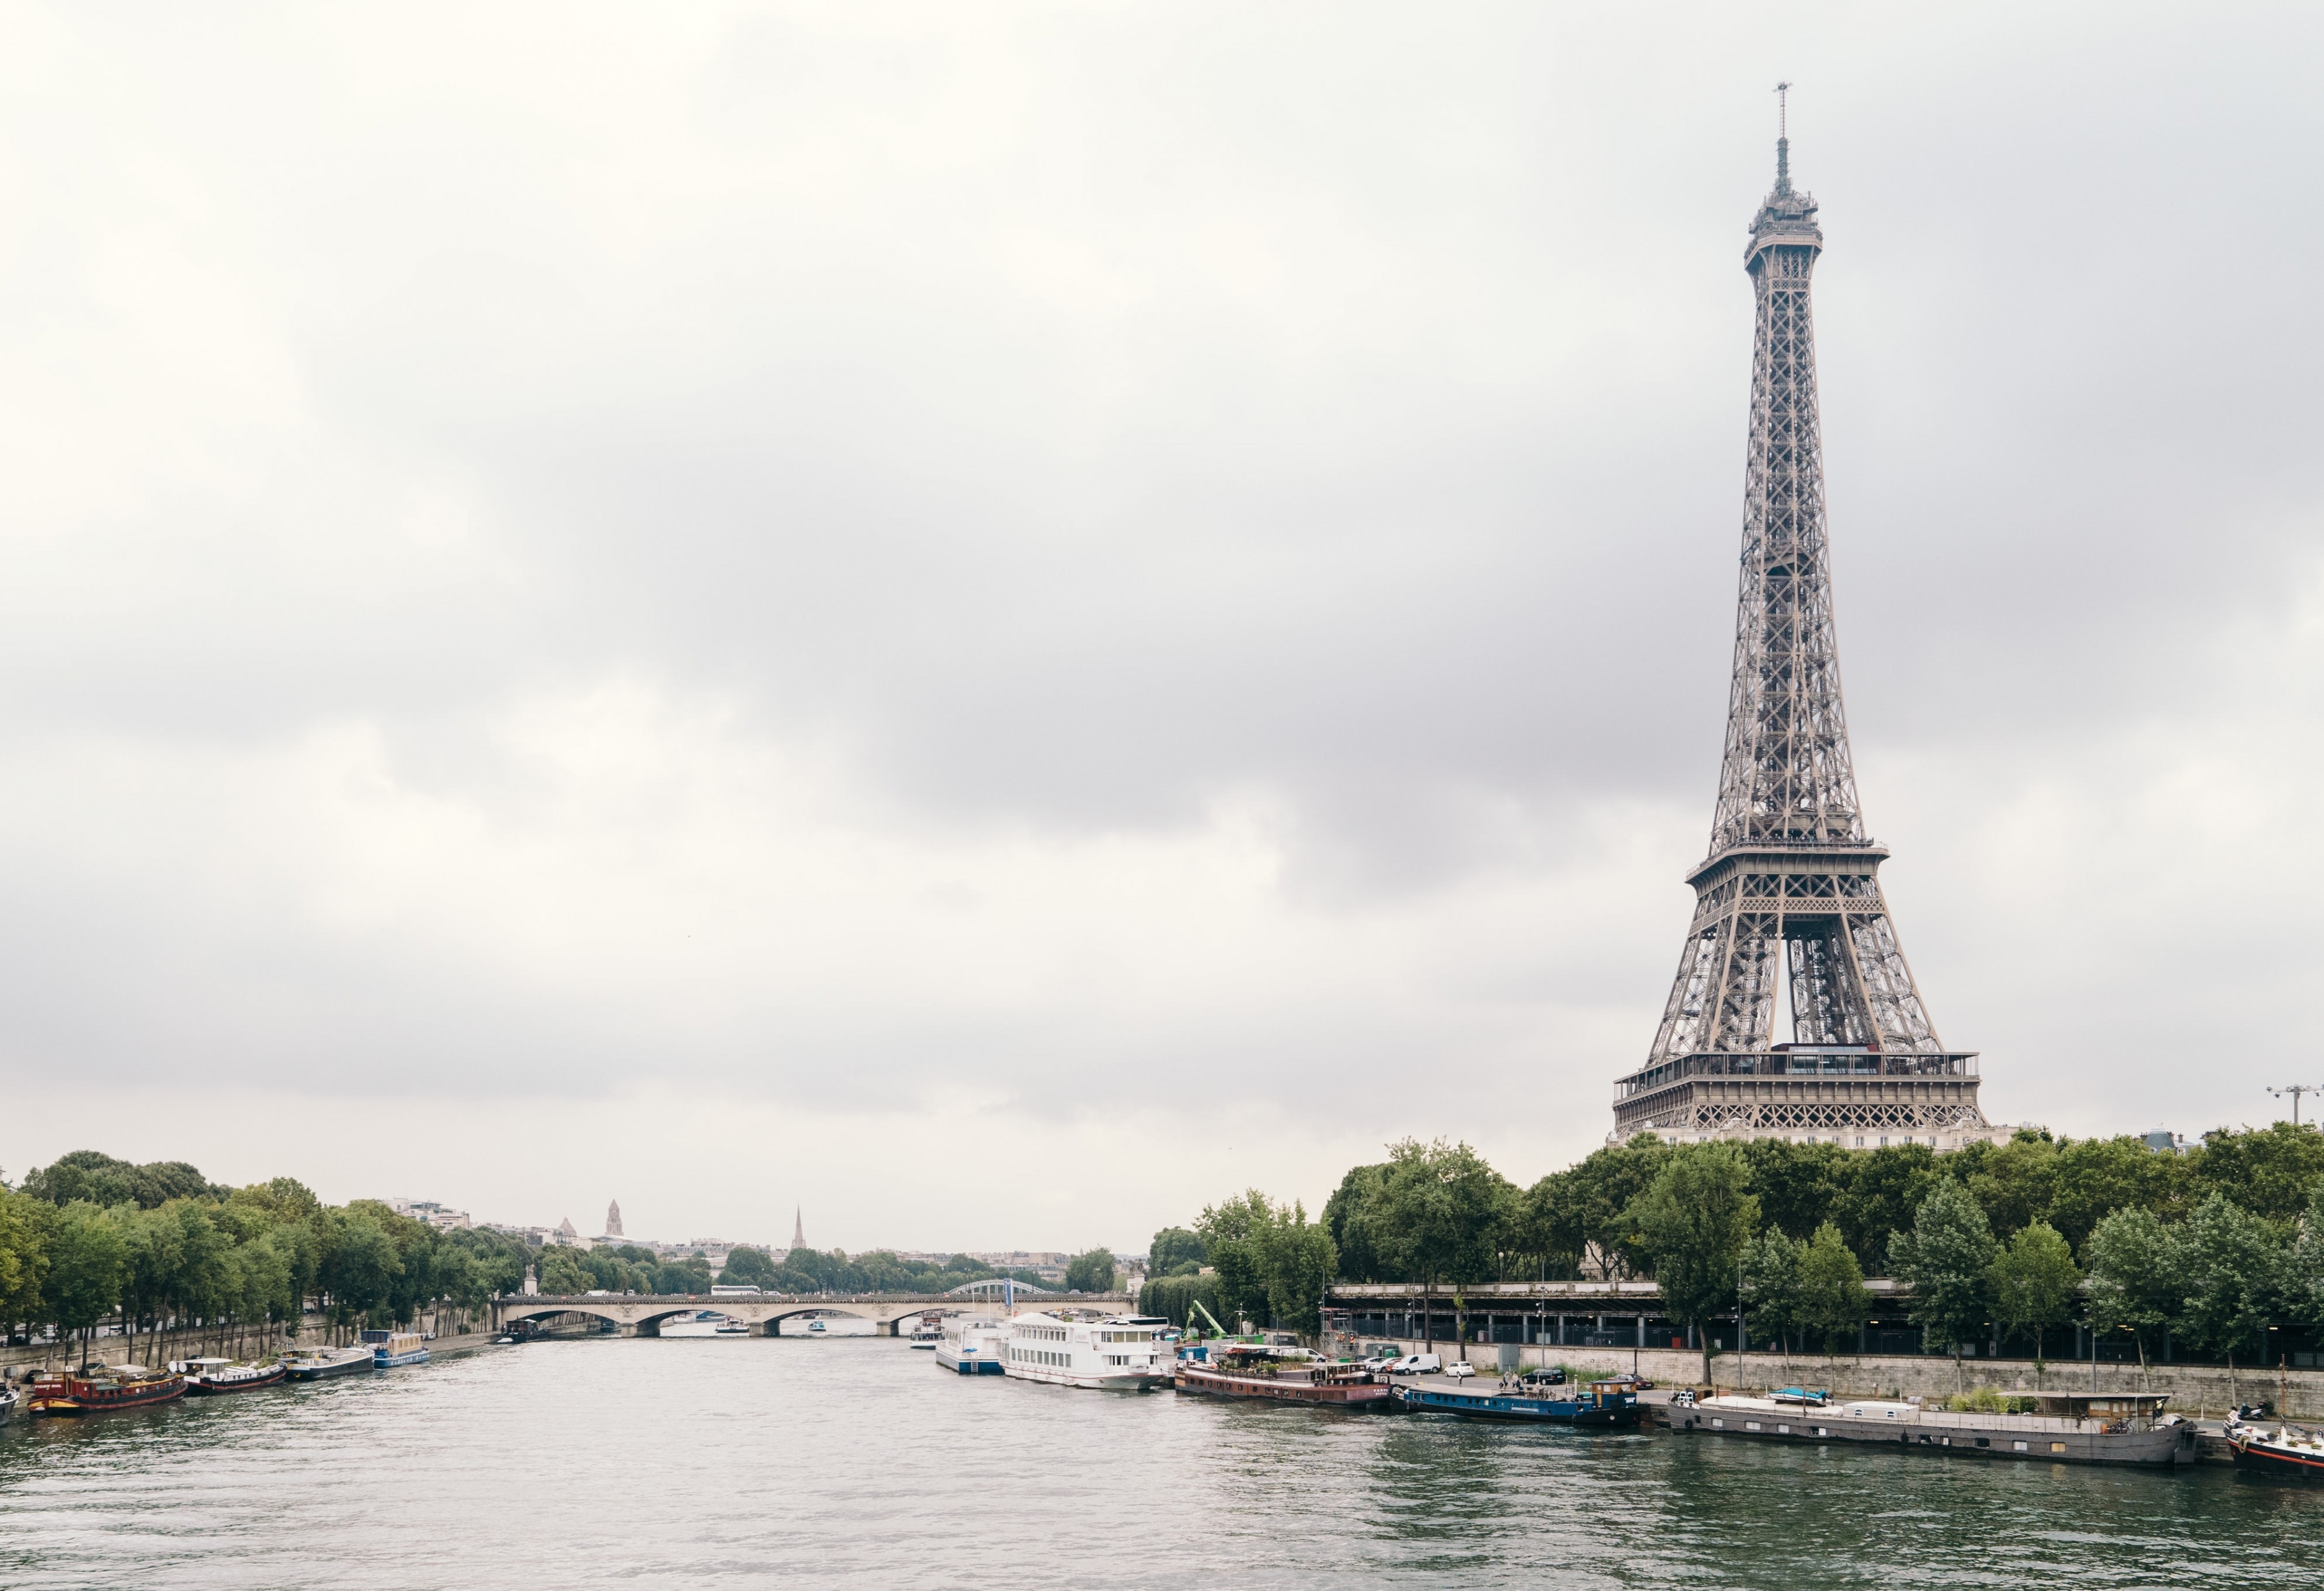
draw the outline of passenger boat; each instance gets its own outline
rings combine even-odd
[[[2324,1484],[2324,1442],[2313,1432],[2279,1423],[2272,1431],[2264,1424],[2246,1422],[2239,1416],[2227,1421],[2223,1432],[2232,1449],[2236,1470],[2315,1484]]]
[[[909,1345],[913,1349],[934,1350],[944,1338],[942,1315],[940,1311],[927,1311],[922,1314],[918,1324],[910,1334]]]
[[[1627,1381],[1595,1381],[1552,1392],[1547,1386],[1508,1388],[1444,1381],[1431,1377],[1398,1383],[1393,1388],[1397,1406],[1407,1412],[1445,1413],[1478,1419],[1601,1427],[1637,1426],[1643,1415],[1636,1391]]]
[[[1114,1391],[1146,1391],[1171,1384],[1172,1375],[1159,1346],[1160,1335],[1170,1323],[1162,1318],[1110,1316],[1086,1321],[1066,1315],[1035,1312],[1011,1318],[1002,1354],[1005,1374],[1010,1377],[1057,1385]]]
[[[323,1347],[293,1348],[285,1356],[285,1366],[289,1380],[309,1382],[375,1369],[376,1355],[368,1345],[340,1347]]]
[[[371,1347],[375,1366],[381,1368],[397,1367],[428,1362],[429,1356],[426,1338],[422,1334],[365,1329],[361,1335],[362,1341]]]
[[[185,1375],[189,1394],[198,1396],[216,1395],[255,1390],[282,1383],[287,1377],[287,1366],[280,1359],[262,1364],[239,1363],[221,1357],[202,1357],[184,1361],[171,1366]]]
[[[938,1367],[961,1375],[1001,1375],[1005,1371],[1004,1355],[1008,1334],[1006,1325],[998,1320],[982,1319],[956,1321],[933,1347]]]
[[[186,1390],[186,1380],[174,1374],[130,1364],[110,1366],[87,1365],[78,1372],[44,1372],[35,1376],[26,1405],[28,1414],[53,1416],[106,1412],[166,1402],[181,1397]]]
[[[1663,1412],[1665,1425],[1681,1434],[1715,1434],[1791,1443],[1840,1441],[1892,1445],[1912,1451],[1975,1458],[2033,1458],[2056,1462],[2155,1466],[2191,1463],[2197,1458],[2196,1426],[2180,1416],[2162,1412],[2169,1394],[2038,1393],[2035,1412],[2028,1414],[1937,1412],[1911,1402],[1833,1399],[1822,1392],[1787,1387],[1766,1397],[1700,1396],[1688,1388],[1675,1393]]]
[[[1228,1344],[1211,1347],[1202,1359],[1188,1355],[1177,1360],[1173,1379],[1178,1392],[1226,1397],[1266,1400],[1356,1410],[1388,1408],[1392,1388],[1358,1364],[1329,1360],[1303,1348],[1259,1344]]]

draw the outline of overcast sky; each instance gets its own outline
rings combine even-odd
[[[9,1179],[70,1147],[193,1161],[222,1181],[295,1174],[331,1199],[397,1193],[595,1232],[612,1196],[642,1235],[787,1237],[795,1205],[819,1246],[1131,1246],[1246,1183],[1318,1203],[1347,1165],[1403,1135],[1464,1136],[1526,1182],[1604,1140],[1614,1079],[1643,1060],[1678,955],[1711,812],[1731,635],[1751,328],[1742,242],[1772,173],[1775,80],[1793,79],[1794,174],[1824,207],[1817,307],[1840,632],[1859,777],[1903,941],[1945,1042],[1983,1053],[1987,1114],[2079,1135],[2273,1119],[2266,1085],[2324,1080],[2317,1032],[2324,579],[2318,14],[2309,7],[1157,5],[153,6],[0,5],[0,1162]]]

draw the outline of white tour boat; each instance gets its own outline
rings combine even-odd
[[[1111,1316],[1091,1320],[1039,1312],[1018,1315],[1010,1320],[1003,1352],[1004,1371],[1008,1376],[1060,1385],[1121,1391],[1143,1391],[1171,1384],[1176,1364],[1159,1338],[1170,1323],[1162,1318]]]
[[[1006,1322],[992,1319],[955,1320],[933,1348],[938,1366],[948,1372],[964,1375],[1001,1375],[1005,1370],[1004,1355],[1009,1334]]]

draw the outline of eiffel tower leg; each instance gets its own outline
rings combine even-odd
[[[1865,1008],[1868,1011],[1881,1049],[1887,1052],[1935,1053],[1943,1048],[1934,1034],[1891,924],[1884,914],[1851,914],[1846,920],[1848,943]]]
[[[1721,970],[1707,1048],[1726,1051],[1764,1050],[1768,1045],[1775,1003],[1775,973],[1780,952],[1780,920],[1773,914],[1738,913],[1727,920],[1733,924],[1728,936],[1726,963]]]

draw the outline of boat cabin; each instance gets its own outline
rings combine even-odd
[[[2043,1393],[2035,1395],[2036,1410],[2042,1414],[2107,1421],[2138,1418],[2150,1420],[2159,1415],[2171,1394],[2119,1393]]]

